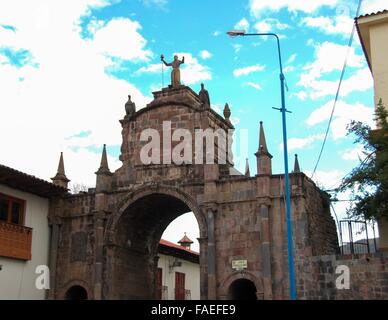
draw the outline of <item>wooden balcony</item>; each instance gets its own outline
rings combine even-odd
[[[5,257],[18,259],[23,260],[31,260],[31,252],[32,232],[32,228],[25,227],[20,225],[12,224],[2,221],[0,221],[0,256]]]

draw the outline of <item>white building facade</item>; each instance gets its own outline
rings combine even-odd
[[[170,242],[165,240],[161,240],[159,246],[157,279],[158,299],[163,300],[200,300],[200,276],[199,253],[193,251],[188,248]]]
[[[46,298],[46,290],[41,287],[49,284],[49,274],[46,273],[46,282],[40,277],[40,285],[36,286],[36,282],[42,271],[49,262],[50,227],[48,222],[49,204],[49,199],[53,194],[66,191],[50,183],[28,175],[7,167],[0,165],[0,299],[9,299],[38,300]]]

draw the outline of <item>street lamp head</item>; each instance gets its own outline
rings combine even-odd
[[[246,31],[244,30],[230,30],[232,31],[228,31],[227,34],[232,37],[240,36],[244,36],[246,33]]]

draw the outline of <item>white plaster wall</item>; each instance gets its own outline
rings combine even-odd
[[[0,271],[0,299],[45,299],[45,290],[38,290],[35,286],[35,281],[38,275],[34,273],[37,265],[48,265],[49,235],[49,230],[47,217],[49,204],[47,199],[34,195],[16,190],[0,184],[0,193],[8,195],[25,200],[26,204],[25,226],[33,228],[32,235],[32,260],[28,261],[22,261],[8,258],[0,257],[0,264],[3,268]]]
[[[388,110],[388,61],[387,57],[388,51],[388,22],[380,24],[370,26],[370,40],[372,60],[372,66],[374,79],[375,91],[375,105],[379,102],[380,98],[382,99],[385,106]]]
[[[200,300],[200,268],[199,264],[194,263],[181,259],[170,256],[159,254],[158,267],[163,269],[162,276],[162,285],[167,286],[168,288],[168,300],[175,300],[175,272],[185,273],[185,289],[191,291],[191,300]],[[169,266],[173,264],[174,259],[182,263],[181,267],[174,267],[170,273]]]

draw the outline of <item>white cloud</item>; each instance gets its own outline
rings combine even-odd
[[[318,141],[323,140],[324,136],[325,135],[320,134],[318,135],[313,135],[309,137],[303,138],[292,138],[288,139],[287,146],[288,144],[288,150],[290,151],[294,150],[303,149],[311,145],[315,142]],[[283,150],[283,143],[281,143],[280,146],[280,150]]]
[[[171,242],[176,243],[182,238],[185,232],[190,239],[195,242],[192,245],[191,249],[195,251],[199,252],[199,243],[197,239],[200,237],[199,228],[197,220],[194,214],[190,212],[181,216],[177,218],[167,227],[161,238]],[[179,233],[176,231],[179,230]]]
[[[331,17],[326,16],[312,17],[307,17],[302,20],[302,24],[312,28],[316,28],[322,32],[326,34],[341,34],[345,36],[349,35],[352,29],[354,23],[354,19],[346,15]]]
[[[232,124],[235,126],[237,126],[241,121],[239,117],[235,117],[231,116],[231,120],[230,118]]]
[[[334,139],[339,139],[345,137],[347,133],[347,126],[352,120],[356,121],[360,121],[369,125],[372,126],[374,125],[374,109],[366,106],[360,103],[348,104],[343,101],[339,100],[337,104],[335,112],[331,126],[331,131]],[[329,120],[333,106],[334,100],[327,103],[321,107],[312,112],[308,118],[306,122],[309,126],[313,126],[321,123],[325,121]]]
[[[217,37],[222,34],[221,33],[220,31],[215,31],[211,34],[215,37]]]
[[[315,46],[316,44],[315,40],[311,38],[306,41],[306,45],[311,46]]]
[[[152,56],[152,51],[145,49],[147,42],[138,31],[142,28],[139,23],[126,18],[117,18],[109,21],[105,26],[100,28],[95,32],[92,43],[97,52],[111,56],[117,57],[124,60],[135,60],[148,61]]]
[[[212,75],[210,71],[209,67],[200,64],[197,59],[193,57],[191,53],[173,53],[176,54],[180,57],[185,55],[185,63],[181,71],[181,81],[187,85],[191,85],[203,81],[210,80],[212,79]]]
[[[346,97],[351,93],[356,91],[360,92],[364,92],[368,90],[373,87],[373,79],[369,68],[365,68],[356,71],[353,75],[342,81],[339,97]],[[317,80],[313,80],[308,85],[309,89],[312,89],[309,95],[311,99],[316,99],[327,96],[334,96],[337,92],[339,81]]]
[[[65,153],[66,170],[70,179],[74,182],[91,184],[95,179],[94,171],[99,167],[100,155],[93,152],[91,147],[101,147],[103,143],[118,146],[121,142],[121,128],[117,120],[123,117],[127,95],[131,94],[138,107],[143,107],[151,100],[142,94],[136,87],[124,80],[120,80],[106,74],[105,69],[113,63],[107,54],[138,61],[150,52],[143,37],[138,33],[141,25],[128,19],[115,20],[112,24],[107,23],[96,31],[95,37],[91,39],[83,39],[80,35],[79,21],[82,16],[90,14],[90,9],[110,5],[109,1],[98,0],[66,1],[43,1],[38,5],[29,1],[15,1],[0,1],[0,22],[16,27],[16,32],[7,33],[0,29],[0,38],[3,46],[27,49],[37,64],[18,67],[8,64],[0,64],[0,86],[2,90],[0,97],[0,107],[0,136],[12,136],[12,139],[1,139],[1,147],[0,162],[46,179],[52,177],[55,173],[60,151]],[[120,47],[125,29],[132,36],[126,40],[133,45],[131,53],[124,53],[126,46]],[[82,139],[65,139],[85,131],[91,131],[90,135]],[[113,39],[109,39],[110,49],[103,42],[109,35]],[[118,162],[110,158],[112,169]],[[133,42],[139,40],[139,45]]]
[[[286,65],[289,64],[293,63],[296,59],[297,58],[297,54],[295,53],[291,55],[290,56],[286,62]]]
[[[294,12],[299,11],[307,13],[311,13],[315,11],[323,6],[328,6],[332,7],[337,4],[340,0],[316,0],[312,1],[298,0],[289,1],[291,0],[279,0],[275,1],[271,0],[250,0],[250,8],[251,14],[257,18],[264,12],[269,11],[267,10],[274,11],[278,11],[284,8],[286,8],[290,11]]]
[[[256,23],[254,26],[257,32],[265,33],[269,32],[273,32],[279,30],[283,30],[288,29],[291,27],[290,26],[284,23],[282,23],[278,20],[273,18],[266,18]]]
[[[89,22],[87,26],[87,30],[88,30],[90,34],[94,34],[105,25],[105,21],[101,20],[97,20],[92,18]]]
[[[331,42],[326,41],[322,43],[315,46],[315,61],[306,65],[304,68],[308,73],[302,75],[300,82],[301,85],[307,85],[311,81],[316,79],[320,77],[324,74],[326,74],[336,70],[341,72],[348,47],[345,45],[341,45]],[[362,67],[364,63],[364,57],[356,54],[354,48],[351,48],[347,65],[350,67]]]
[[[300,92],[292,93],[291,93],[290,97],[294,97],[294,96],[301,100],[302,101],[307,100],[305,99],[309,96],[308,95],[305,91],[298,91]]]
[[[361,10],[363,14],[369,14],[388,9],[388,5],[386,0],[370,0],[368,1],[364,1],[363,5],[362,6],[362,10]]]
[[[262,89],[261,85],[253,82],[248,82],[244,84],[248,86],[249,86],[259,91],[263,90]]]
[[[328,75],[334,71],[342,71],[344,61],[348,47],[325,41],[324,43],[315,45],[315,61],[304,66],[305,73],[302,74],[297,85],[307,89],[308,96],[313,99],[335,94],[338,86],[338,81],[322,80],[323,75]],[[373,84],[372,78],[366,67],[363,69],[359,70],[351,76],[343,81],[342,87],[340,92],[343,97],[348,95],[354,91],[367,91]],[[349,56],[347,64],[348,68],[359,68],[364,67],[365,63],[364,57],[356,54],[354,48],[351,48],[349,52]]]
[[[365,153],[364,155],[365,150],[363,146],[361,145],[359,145],[354,148],[349,150],[345,150],[345,151],[341,153],[341,158],[345,160],[353,161],[361,159],[362,161],[365,157]]]
[[[200,53],[200,57],[205,60],[211,58],[213,56],[210,52],[206,50],[202,50]]]
[[[162,64],[160,63],[156,63],[154,64],[150,64],[146,66],[144,66],[137,70],[136,73],[140,74],[145,73],[161,73],[162,71]]]
[[[351,92],[356,91],[363,92],[373,87],[373,78],[371,74],[370,70],[367,66],[366,68],[361,69],[356,72],[351,76],[343,81],[340,94],[342,97],[349,95]]]
[[[287,66],[283,68],[284,73],[289,73],[295,71],[295,67],[290,65],[291,66]]]
[[[240,44],[233,44],[233,47],[236,54],[241,51],[242,45]]]
[[[161,8],[166,8],[164,7],[168,4],[168,0],[142,0],[143,4],[148,7],[153,7],[155,6]]]
[[[180,67],[181,71],[181,82],[187,85],[191,85],[197,83],[201,81],[212,80],[212,75],[210,71],[209,67],[203,65],[199,63],[197,59],[193,57],[192,53],[175,53],[172,55],[178,55],[179,59],[182,59],[183,55],[185,58],[185,63]],[[152,64],[145,67],[141,67],[136,73],[157,73],[162,72],[162,67],[161,63],[155,63],[157,64]]]
[[[220,104],[212,104],[211,106],[213,110],[217,112],[218,114],[222,114],[222,109]]]
[[[314,182],[321,188],[326,190],[331,189],[338,186],[345,174],[343,171],[335,170],[331,170],[333,171],[316,171],[313,178]],[[307,176],[311,177],[312,173],[311,171],[304,171]]]
[[[246,18],[242,18],[234,27],[235,30],[241,30],[248,31],[250,26],[250,24]]]
[[[265,66],[261,65],[252,65],[254,66],[250,66],[242,68],[237,69],[233,71],[234,76],[237,77],[248,75],[255,72],[259,72],[264,70],[265,68]]]

